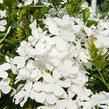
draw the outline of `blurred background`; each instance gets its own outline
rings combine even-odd
[[[99,12],[100,13],[102,18],[104,18],[106,15],[109,19],[109,0],[97,0],[97,12]],[[91,4],[91,0],[85,0],[89,3],[89,7]]]

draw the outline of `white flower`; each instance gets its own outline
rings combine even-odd
[[[6,57],[6,61],[8,62],[0,66],[1,73],[0,77],[2,78],[1,82],[7,80],[8,76],[7,71],[10,67],[15,75],[16,73],[15,84],[20,81],[24,81],[27,83],[19,84],[17,89],[13,93],[15,104],[19,104],[19,102],[22,107],[27,101],[29,97],[37,102],[42,103],[44,106],[39,107],[38,109],[71,109],[72,106],[75,109],[77,109],[83,106],[83,109],[87,109],[89,105],[89,109],[90,109],[96,105],[100,107],[107,108],[108,106],[103,107],[102,103],[99,99],[96,99],[95,103],[91,102],[94,97],[93,93],[88,89],[85,87],[85,83],[88,81],[88,77],[84,74],[88,73],[84,70],[83,63],[88,64],[89,55],[88,50],[83,46],[86,46],[86,41],[89,40],[91,35],[95,35],[96,39],[96,42],[99,43],[100,41],[100,45],[99,47],[105,46],[105,48],[109,46],[108,41],[108,25],[105,23],[104,27],[100,26],[103,22],[96,28],[87,28],[81,20],[76,18],[71,17],[67,15],[65,15],[61,18],[56,18],[48,17],[44,20],[45,26],[42,30],[39,26],[38,28],[37,25],[36,20],[35,20],[30,24],[31,34],[28,38],[28,41],[22,41],[19,48],[17,49],[17,53],[20,55],[13,58],[10,58]],[[0,89],[6,94],[9,90],[9,80],[3,87],[1,84]],[[32,0],[28,0],[24,2],[27,4],[31,4]],[[107,104],[108,104],[107,99],[102,102]],[[4,90],[4,86],[7,86],[8,89]],[[102,96],[104,100],[105,99],[105,98],[103,92]],[[75,100],[72,99],[76,96]],[[43,29],[46,29],[46,31],[43,31]],[[37,5],[37,0],[35,1]],[[103,30],[106,28],[106,31]],[[89,96],[91,96],[92,95],[91,99]],[[98,96],[97,95],[95,96],[99,98]],[[103,36],[104,33],[104,38]]]
[[[31,5],[33,1],[34,1],[34,5],[38,5],[37,4],[39,0],[23,0],[24,1],[24,5],[21,3],[18,4],[18,7],[26,6]],[[47,0],[41,0],[41,4],[42,2],[44,6],[48,6],[52,4],[47,2],[49,1]]]
[[[82,105],[84,109],[88,109],[87,108],[91,109],[96,106],[100,107],[98,108],[108,109],[109,107],[109,93],[102,91],[104,92],[100,92],[99,94],[92,95],[91,98],[90,98],[85,102],[81,103],[81,105]]]
[[[17,56],[13,59],[12,63],[17,65],[17,68],[22,68],[25,64],[26,59],[23,57]]]
[[[15,94],[14,98],[15,104],[21,103],[20,104],[20,105],[22,108],[24,104],[28,99],[32,86],[32,82],[31,81],[27,81],[24,86],[24,87],[19,89],[20,91],[16,94]]]
[[[90,90],[85,88],[86,87],[80,87],[82,86],[78,85],[74,84],[76,85],[71,85],[69,89],[68,88],[69,97],[72,98],[73,98],[76,94],[78,99],[84,101],[82,100],[87,100],[88,98],[92,93]]]
[[[63,0],[64,3],[68,2],[66,1],[68,0]]]
[[[8,57],[9,56],[5,56],[6,62],[10,65],[8,66],[12,66],[10,67],[13,73],[16,74],[17,74],[17,67],[12,63],[13,59]]]
[[[94,37],[96,37],[95,44],[97,47],[98,48],[108,48],[109,46],[109,42],[108,44],[109,40],[109,34],[108,36],[109,32],[108,30],[109,26],[109,22],[108,21],[100,20],[99,21],[97,28],[95,30]]]
[[[8,77],[8,73],[5,71],[11,68],[10,64],[6,63],[5,63],[1,65],[0,66],[0,80],[1,78],[0,85],[0,90],[5,94],[9,93],[11,89],[11,87],[9,85],[10,81]]]
[[[33,38],[32,36],[31,39],[32,37],[31,41],[29,40],[32,44],[34,47],[35,45],[39,39],[40,39],[43,35],[44,37],[46,32],[43,32],[41,28],[36,28],[37,24],[35,19],[33,22],[33,23],[30,24],[30,26]]]
[[[60,99],[64,99],[65,101],[73,95],[71,94],[76,94],[78,95],[78,99],[82,100],[86,98],[90,95],[88,94],[87,94],[87,90],[83,89],[86,91],[86,95],[85,98],[83,93],[85,93],[81,91],[84,86],[85,82],[87,82],[87,78],[83,72],[85,72],[84,69],[79,68],[83,65],[78,61],[77,63],[76,60],[72,58],[74,57],[78,60],[80,50],[81,50],[81,39],[75,36],[79,34],[76,34],[77,30],[75,30],[73,26],[77,26],[77,25],[74,24],[75,19],[65,15],[62,19],[58,18],[47,18],[45,21],[46,27],[48,27],[51,34],[47,34],[47,31],[42,32],[44,31],[40,28],[37,28],[37,25],[35,20],[30,26],[32,34],[28,39],[28,42],[24,41],[21,42],[21,46],[19,47],[17,51],[20,56],[17,56],[12,59],[12,63],[15,67],[17,64],[17,75],[15,83],[19,81],[24,80],[26,81],[26,84],[22,85],[22,89],[20,90],[17,89],[14,97],[16,100],[15,99],[16,104],[21,103],[22,107],[27,100],[28,96],[29,97],[37,102],[41,103],[48,106],[52,105],[54,106]],[[28,94],[27,95],[27,91],[24,91],[25,87],[25,86],[28,82],[31,83]],[[80,24],[79,32],[83,27],[83,25],[80,20],[77,20],[78,27],[76,28],[78,28]],[[78,86],[80,90],[76,92],[75,90],[71,90],[71,87],[75,84],[76,89]],[[53,26],[54,24],[57,30],[55,32],[53,27],[52,29],[50,24],[50,22]],[[72,44],[72,42],[76,42],[76,46]],[[24,101],[22,101],[25,96],[28,95]],[[81,56],[82,60],[86,58]],[[66,107],[69,109],[70,104]],[[66,33],[64,36],[64,31],[66,31]],[[54,38],[50,36],[55,35]],[[21,85],[20,83],[18,87],[20,87]],[[67,33],[68,31],[68,35],[67,37]],[[74,32],[73,36],[72,32]],[[85,50],[82,51],[84,53]],[[81,38],[84,39],[85,37]],[[74,91],[75,93],[71,92]],[[69,37],[71,38],[66,38]]]
[[[36,109],[58,109],[54,106],[41,106]]]
[[[27,58],[25,59],[32,57],[35,53],[36,55],[36,52],[32,47],[30,44],[25,41],[23,41],[22,40],[21,45],[18,49],[17,51],[21,57]]]
[[[60,36],[64,37],[67,41],[75,41],[75,37],[72,30],[73,22],[74,24],[72,17],[71,19],[68,15],[64,15],[62,19],[58,18],[55,17],[54,19],[50,17],[49,17],[45,20],[44,21],[44,22],[49,30],[51,34]]]
[[[0,82],[0,89],[4,94],[8,94],[11,90],[11,87],[9,85],[10,81],[9,78],[5,78],[7,79],[2,79]]]
[[[52,5],[53,4],[49,3],[49,0],[41,0],[42,3],[46,6]]]
[[[0,20],[0,30],[1,32],[5,31],[6,27],[4,26],[7,25],[7,21],[5,20]]]
[[[47,26],[48,30],[49,28],[50,33],[52,33],[54,35],[59,35],[59,29],[56,24],[53,20],[52,18],[48,18],[44,21]]]
[[[0,69],[1,71],[5,71],[11,68],[11,67],[9,63],[5,63],[1,65],[0,64]]]
[[[0,10],[0,18],[2,18],[6,17],[6,12],[8,11],[4,10]]]
[[[30,5],[32,2],[32,0],[26,0],[24,3],[25,6]]]
[[[0,0],[0,4],[4,3],[3,2],[3,0]]]
[[[67,99],[63,100],[58,101],[57,105],[56,103],[56,109],[69,109],[73,108],[74,109],[78,109],[79,108],[76,102],[77,101],[73,101],[70,99]]]
[[[82,5],[82,7],[83,9],[88,8],[88,3],[85,1]]]

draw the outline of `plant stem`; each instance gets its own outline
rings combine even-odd
[[[107,89],[109,90],[108,84],[106,82],[103,76],[98,68],[97,69],[101,77],[102,82],[106,85]]]

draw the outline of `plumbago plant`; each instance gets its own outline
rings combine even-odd
[[[1,109],[7,108],[8,109],[68,109],[109,109],[109,50],[109,38],[108,34],[109,22],[99,18],[92,16],[91,9],[84,0],[44,0],[0,0],[0,38],[1,36],[0,45],[0,55],[1,59],[0,72],[0,89],[1,93],[0,104]]]

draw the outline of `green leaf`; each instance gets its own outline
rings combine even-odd
[[[98,24],[98,22],[93,20],[88,20],[87,22],[87,26],[90,27],[93,25],[97,26]]]
[[[4,41],[16,47],[16,46],[13,41],[6,39],[4,39]]]
[[[5,35],[6,33],[0,33],[0,37],[6,36]]]
[[[84,0],[77,5],[80,6],[84,3],[85,3],[86,0]]]
[[[83,10],[83,20],[85,24],[90,16],[90,12],[89,8],[87,8]]]
[[[33,15],[34,19],[38,19],[39,9],[35,9],[34,14]]]
[[[41,15],[42,14],[46,14],[49,10],[49,7],[42,7],[40,10]]]
[[[0,46],[0,50],[3,46],[3,45],[2,43]]]
[[[27,10],[25,9],[27,8],[25,8],[21,10],[18,18],[18,25],[22,19],[23,15],[25,15]]]

